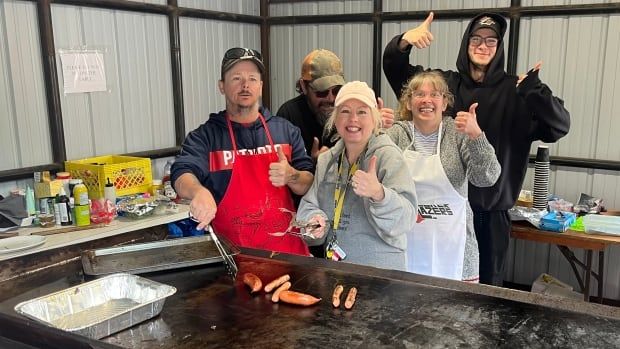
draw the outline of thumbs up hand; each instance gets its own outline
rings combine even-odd
[[[419,49],[425,48],[429,47],[434,39],[433,35],[430,31],[430,26],[433,20],[433,12],[430,13],[423,23],[418,26],[418,27],[411,29],[404,34],[400,43],[401,50],[404,50],[408,45],[412,45]]]
[[[282,147],[278,147],[277,154],[278,152],[278,161],[270,164],[269,169],[269,179],[272,184],[276,187],[281,187],[287,185],[295,175],[296,175],[297,171],[291,167],[288,161],[286,156],[283,151]]]
[[[377,103],[378,109],[381,115],[382,125],[382,127],[386,129],[391,127],[394,123],[395,118],[394,114],[394,110],[390,108],[385,108],[383,99],[380,97],[377,98]]]
[[[476,109],[479,103],[473,103],[470,107],[468,112],[462,111],[457,112],[455,119],[455,126],[457,131],[461,133],[466,134],[471,139],[476,139],[483,133],[479,126],[477,122],[476,113]]]
[[[353,189],[356,194],[362,197],[368,197],[375,201],[382,201],[385,196],[384,190],[382,185],[379,181],[376,172],[377,172],[376,167],[377,158],[374,154],[370,159],[367,171],[359,170],[356,171],[351,180]]]
[[[325,146],[323,146],[319,148],[319,140],[316,136],[313,139],[313,144],[311,150],[311,154],[312,159],[316,162],[320,154],[328,150],[329,150],[329,148]]]

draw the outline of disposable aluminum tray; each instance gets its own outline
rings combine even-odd
[[[23,302],[15,306],[15,311],[25,316],[49,326],[95,339],[99,339],[127,328],[158,315],[162,309],[166,298],[176,293],[176,288],[131,274],[120,273],[111,275],[54,293]]]
[[[191,237],[130,245],[86,251],[82,253],[82,261],[84,272],[90,275],[103,275],[121,272],[136,274],[205,264],[222,262],[222,258],[210,236]],[[238,253],[238,249],[233,249],[229,243],[225,245],[232,255]]]

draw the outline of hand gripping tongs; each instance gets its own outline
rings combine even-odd
[[[235,280],[238,270],[238,268],[231,253],[227,252],[226,247],[222,244],[220,240],[213,230],[213,229],[210,223],[206,229],[209,233],[209,234],[222,258],[228,272],[231,277]],[[200,221],[193,216],[190,211],[189,216],[192,221],[200,223]],[[227,241],[227,246],[232,246],[232,243]]]
[[[232,255],[228,253],[226,249],[222,244],[220,240],[217,236],[213,230],[211,225],[208,225],[207,228],[211,238],[212,239],[224,261],[226,268],[231,277],[235,280],[238,270],[237,266]]]

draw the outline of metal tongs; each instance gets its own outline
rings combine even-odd
[[[222,258],[227,270],[228,274],[235,280],[238,272],[238,268],[236,264],[232,255],[226,251],[226,248],[222,244],[220,240],[215,233],[210,223],[206,229],[209,233],[209,234]],[[192,221],[200,223],[200,221],[195,218],[190,211],[189,217]]]
[[[316,239],[309,231],[320,227],[321,226],[318,222],[302,221],[298,221],[296,218],[296,212],[283,208],[279,208],[280,211],[291,215],[291,219],[288,228],[283,232],[279,232],[269,233],[269,235],[275,236],[279,237],[287,234],[299,237],[306,237],[312,239]]]
[[[207,228],[211,238],[215,244],[219,252],[222,257],[227,270],[231,277],[235,280],[238,272],[238,268],[236,264],[232,255],[228,253],[217,236],[213,230],[211,225],[208,225]]]

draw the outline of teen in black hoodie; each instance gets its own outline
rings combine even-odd
[[[538,76],[540,64],[521,77],[508,75],[504,70],[504,45],[503,38],[507,25],[506,20],[498,14],[483,13],[476,16],[469,24],[463,36],[456,64],[458,71],[442,71],[455,98],[454,108],[445,112],[453,117],[457,111],[466,111],[473,102],[479,103],[477,110],[477,121],[494,148],[502,169],[500,177],[492,187],[482,188],[469,185],[469,200],[474,213],[474,224],[480,250],[480,282],[502,286],[505,260],[510,236],[510,219],[507,211],[513,206],[519,194],[526,171],[531,143],[538,140],[548,143],[555,142],[568,133],[571,120],[562,100],[554,96],[548,86],[542,83]],[[419,49],[429,47],[433,38],[430,28],[433,17],[432,11],[421,25],[393,38],[386,46],[383,57],[383,70],[392,88],[399,98],[404,85],[412,76],[426,70],[421,65],[409,65],[409,57],[412,45]],[[478,36],[472,40],[471,35]]]

